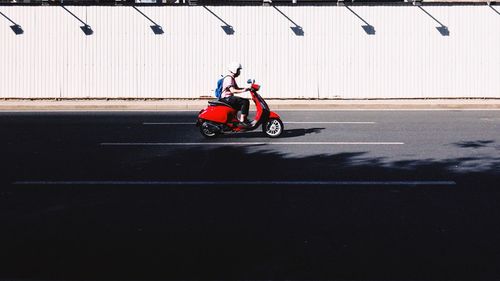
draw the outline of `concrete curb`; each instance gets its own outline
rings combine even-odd
[[[323,109],[330,110],[382,110],[386,109],[393,110],[475,110],[500,110],[500,99],[433,99],[425,100],[420,100],[267,100],[270,107],[274,110],[319,110]],[[52,100],[8,100],[0,101],[0,111],[136,111],[194,110],[199,110],[203,108],[207,105],[207,100],[202,99],[196,100],[82,100],[64,100],[60,101]]]

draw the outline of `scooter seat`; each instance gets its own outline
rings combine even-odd
[[[226,106],[231,107],[230,105],[220,100],[211,100],[213,101],[208,101],[209,105],[214,106]]]

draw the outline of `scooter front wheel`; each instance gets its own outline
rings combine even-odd
[[[262,129],[264,133],[266,133],[269,137],[274,138],[279,137],[282,133],[284,131],[284,127],[283,123],[280,119],[272,118],[262,125]]]

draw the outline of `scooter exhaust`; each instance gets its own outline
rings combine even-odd
[[[202,125],[205,126],[211,131],[215,133],[220,133],[224,130],[223,129],[221,126],[208,122],[206,122]]]

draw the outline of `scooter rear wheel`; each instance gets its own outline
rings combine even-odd
[[[213,132],[210,128],[209,124],[207,122],[203,122],[200,126],[200,132],[204,137],[209,138],[213,138],[217,136],[217,132]]]
[[[271,137],[272,138],[276,138],[280,136],[284,130],[284,127],[283,123],[280,119],[272,118],[262,125],[262,128],[263,132],[267,134],[267,136]]]

